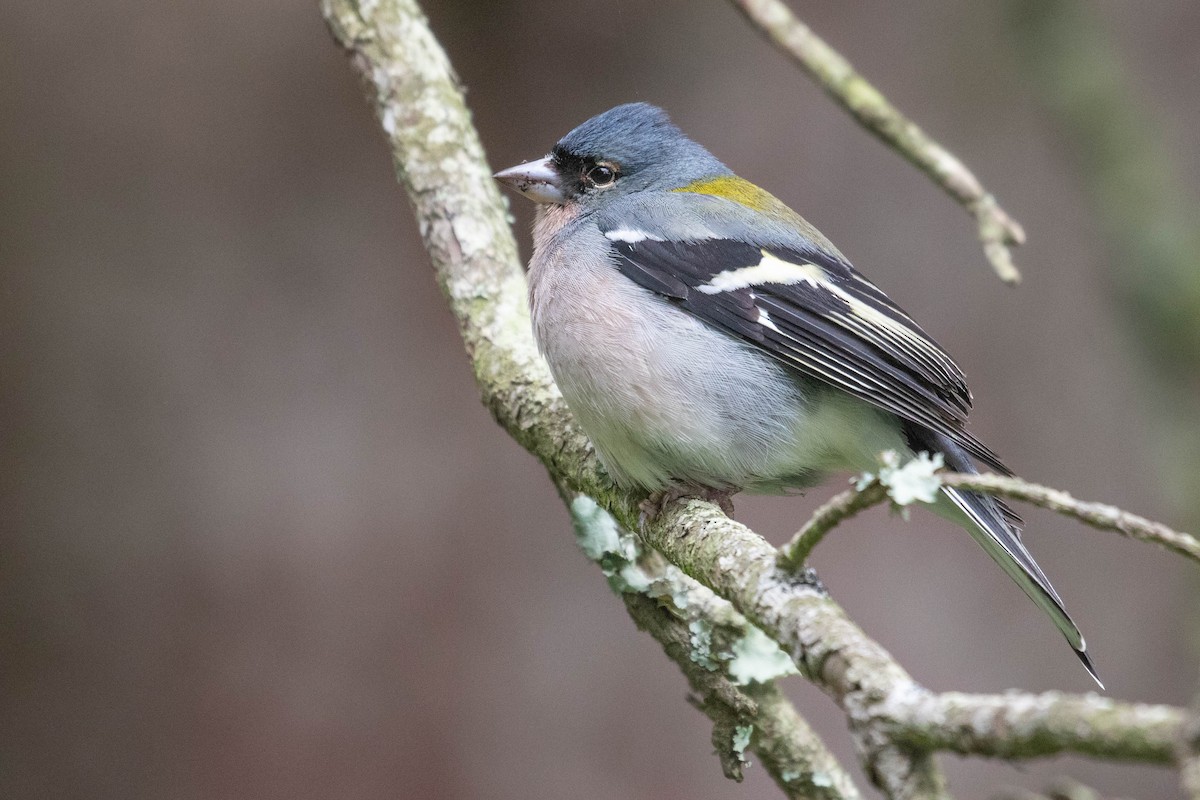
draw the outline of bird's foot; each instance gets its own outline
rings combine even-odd
[[[733,518],[734,513],[734,506],[732,500],[733,491],[725,490],[707,489],[702,498],[717,505],[727,517]]]
[[[734,513],[734,507],[732,501],[732,491],[715,489],[708,487],[673,486],[664,490],[656,491],[639,505],[640,513],[639,520],[643,530],[648,523],[652,522],[662,515],[668,505],[680,499],[689,498],[701,499],[718,505],[727,516],[732,517]]]

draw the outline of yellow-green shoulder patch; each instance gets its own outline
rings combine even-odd
[[[776,210],[783,204],[772,195],[749,181],[736,176],[723,176],[715,178],[700,180],[679,188],[673,191],[712,195],[733,201],[758,211]]]
[[[672,191],[702,194],[719,197],[735,202],[789,225],[819,247],[845,262],[845,257],[813,226],[779,199],[749,181],[736,176],[721,176],[697,181]]]

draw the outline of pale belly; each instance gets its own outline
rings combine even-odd
[[[622,485],[654,490],[677,484],[775,493],[812,485],[827,471],[870,468],[878,451],[906,448],[894,419],[863,402],[798,377],[751,346],[719,332],[631,282],[606,263],[538,270],[536,260],[530,275],[535,334],[561,391],[613,478]]]

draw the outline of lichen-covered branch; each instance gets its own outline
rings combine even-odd
[[[568,500],[581,550],[600,567],[639,628],[653,636],[683,672],[694,694],[692,703],[713,721],[713,743],[727,778],[741,781],[747,750],[756,754],[769,774],[789,797],[828,800],[860,797],[849,776],[774,683],[775,678],[797,672],[793,662],[778,646],[722,600],[655,553],[645,553],[634,535],[618,526],[613,518],[584,494]]]
[[[407,189],[440,285],[456,318],[484,400],[499,423],[544,464],[566,496],[586,495],[629,530],[637,529],[640,499],[616,490],[599,468],[589,442],[573,421],[532,341],[525,298],[525,285],[506,215],[451,68],[414,0],[322,0],[329,26],[367,86],[368,96],[391,145],[398,178]],[[678,626],[660,629],[669,651],[691,660],[697,651],[690,622],[704,620],[714,632],[722,631],[733,659],[716,659],[722,680],[685,668],[706,713],[711,712],[725,768],[735,773],[740,751],[755,751],[785,788],[826,789],[825,796],[853,796],[853,787],[777,691],[737,685],[735,644],[752,639],[746,620],[780,646],[803,675],[828,694],[845,712],[868,778],[890,798],[942,798],[948,795],[932,754],[942,745],[963,752],[994,752],[1007,734],[1002,726],[968,741],[934,729],[925,745],[914,745],[911,735],[921,726],[898,717],[908,699],[932,696],[854,624],[820,587],[813,574],[780,568],[776,548],[708,503],[693,500],[671,504],[642,534],[643,541],[732,607],[725,617],[706,599],[703,616],[689,619],[686,645]],[[643,592],[626,593],[631,613],[648,627],[670,623],[663,604],[648,605]],[[1116,740],[1104,751],[1109,758],[1144,749],[1143,742]],[[609,569],[623,582],[639,576],[609,560]],[[740,722],[753,702],[756,713],[753,731]],[[1064,740],[1061,748],[1086,752],[1078,737]],[[1091,719],[1079,715],[1074,722],[1087,727]],[[1014,694],[1008,702],[1018,705],[1024,696]],[[653,565],[649,555],[638,566]]]
[[[965,208],[976,220],[978,234],[987,258],[1000,278],[1007,283],[1019,283],[1020,275],[1012,260],[1011,248],[1025,242],[1025,235],[1021,226],[1004,211],[976,177],[961,161],[902,114],[842,56],[799,20],[781,0],[731,0],[747,19],[781,49],[864,127],[906,158]]]
[[[938,694],[919,692],[895,695],[879,707],[890,735],[912,747],[1010,759],[1036,758],[1070,752],[1109,760],[1165,764],[1175,763],[1184,729],[1185,715],[1181,709],[1162,705],[1126,704],[1092,694],[1079,696],[1060,693],[977,695],[949,692]]]
[[[760,536],[722,514],[716,505],[694,500],[672,506],[644,530],[645,541],[694,578],[717,593],[782,646],[790,654],[804,676],[832,697],[843,708],[871,780],[891,797],[933,798],[946,796],[943,778],[928,752],[913,750],[890,741],[875,723],[873,708],[884,698],[897,692],[922,691],[881,646],[867,637],[822,590],[809,572],[799,576],[778,566],[776,549]]]
[[[1133,539],[1153,543],[1196,562],[1200,562],[1200,541],[1191,535],[1106,504],[1078,500],[1065,491],[1032,483],[1013,476],[941,472],[931,476],[938,485],[951,486],[1022,501],[1075,519],[1097,529],[1114,531]],[[832,528],[853,516],[890,498],[898,505],[906,505],[892,497],[893,488],[874,476],[865,476],[857,485],[837,495],[819,508],[795,536],[781,548],[779,560],[782,566],[792,569],[801,567],[814,548]]]
[[[437,276],[456,317],[485,401],[496,418],[520,443],[540,458],[568,490],[623,503],[628,516],[636,518],[636,506],[629,498],[621,498],[598,471],[588,441],[574,425],[532,341],[525,298],[525,283],[507,220],[506,207],[496,188],[452,70],[413,0],[384,0],[367,7],[352,0],[323,0],[322,10],[334,35],[367,85],[367,93],[392,147],[397,176],[408,192]],[[712,675],[685,669],[702,708],[728,736],[720,751],[727,773],[737,776],[742,751],[755,751],[780,785],[793,796],[851,798],[859,796],[850,779],[782,695],[765,679],[763,650],[776,646],[751,627],[726,604],[718,615],[720,600],[692,581],[674,600],[693,599],[690,624],[729,643],[726,652],[741,653]],[[645,595],[621,594],[638,623],[657,633],[672,657],[683,654],[679,631]],[[628,565],[609,580],[648,580],[641,567]],[[656,586],[663,591],[671,586],[660,563]],[[724,675],[747,677],[741,688]]]
[[[555,475],[571,475],[575,489],[594,497],[614,492],[598,471],[586,436],[576,427],[532,339],[525,296],[526,285],[507,215],[507,205],[496,187],[452,67],[437,42],[415,0],[322,0],[321,7],[331,31],[365,84],[367,97],[391,146],[397,177],[406,189],[438,281],[455,316],[484,401],[499,423],[523,446],[542,460]]]
[[[880,453],[879,466],[877,472],[862,474],[855,479],[853,488],[837,495],[818,509],[801,529],[780,551],[779,562],[783,568],[794,571],[802,567],[812,551],[830,530],[840,523],[869,508],[890,499],[895,507],[902,509],[916,501],[933,502],[940,490],[941,484],[937,473],[944,465],[943,455],[939,454],[930,455],[923,452],[906,461],[895,451]]]

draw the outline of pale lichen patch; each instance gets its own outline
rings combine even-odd
[[[878,473],[864,473],[857,478],[855,486],[858,491],[863,491],[875,480],[887,488],[889,497],[898,506],[907,506],[915,502],[934,503],[942,486],[937,473],[944,465],[944,456],[940,453],[930,454],[923,451],[903,464],[898,453],[889,450],[880,455],[881,466]]]
[[[739,685],[746,685],[753,682],[764,683],[786,675],[797,674],[798,670],[790,657],[784,653],[777,643],[768,637],[757,627],[747,625],[746,634],[735,641],[731,647],[732,655],[727,667],[730,677]]]
[[[733,752],[743,764],[748,764],[745,758],[745,751],[749,747],[754,729],[754,725],[737,725],[734,730],[731,740],[731,748]]]
[[[719,663],[714,656],[713,647],[713,627],[706,619],[698,618],[689,622],[688,626],[691,648],[690,657],[693,662],[711,671],[719,669]]]
[[[619,552],[621,537],[614,519],[591,498],[580,494],[571,502],[571,509],[577,542],[586,555],[593,560],[599,560],[606,554]]]

